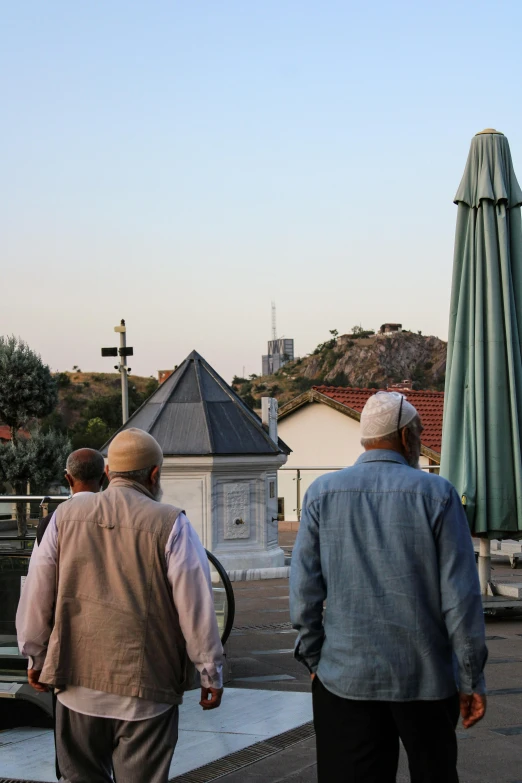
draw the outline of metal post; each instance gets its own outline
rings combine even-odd
[[[296,505],[297,519],[300,523],[301,515],[301,493],[300,488],[301,476],[301,472],[299,468],[296,471],[296,478],[293,480],[296,480]]]
[[[120,333],[120,352],[119,350],[120,361],[119,370],[121,377],[122,409],[122,416],[123,424],[125,424],[129,417],[128,388],[127,363],[126,349],[126,331],[125,320],[122,318],[120,326],[115,327],[114,331]]]
[[[491,579],[491,544],[489,538],[479,538],[479,547],[478,570],[481,591],[482,595],[488,595],[488,590]]]
[[[26,525],[28,525],[30,521],[31,517],[31,508],[30,503],[29,501],[26,505]],[[29,497],[31,493],[30,488],[30,483],[31,482],[27,481],[26,486],[26,492]]]

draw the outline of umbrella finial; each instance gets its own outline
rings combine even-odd
[[[492,128],[487,128],[474,135],[492,134],[503,135],[505,135],[503,133]]]

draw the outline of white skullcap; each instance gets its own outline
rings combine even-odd
[[[395,434],[413,420],[418,414],[414,406],[409,403],[403,395],[397,392],[388,392],[380,391],[369,398],[361,414],[361,439],[382,438]],[[398,419],[400,409],[400,424]]]

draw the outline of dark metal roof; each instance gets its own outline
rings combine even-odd
[[[260,418],[250,410],[233,390],[197,352],[193,351],[174,372],[129,419],[117,432],[132,427],[144,429],[157,440],[166,456],[189,455],[265,455],[291,452],[281,439],[278,447],[270,438],[262,425]],[[101,451],[106,454],[110,439]]]

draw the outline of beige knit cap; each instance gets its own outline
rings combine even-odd
[[[362,439],[379,438],[395,434],[413,420],[418,414],[414,406],[406,400],[405,396],[397,392],[388,392],[380,391],[370,397],[362,410],[360,422]],[[400,412],[400,424],[399,421],[399,410]]]
[[[163,453],[158,443],[149,433],[137,428],[129,428],[117,434],[109,445],[108,454],[108,465],[110,470],[114,472],[129,472],[155,466],[161,466],[163,461]]]

